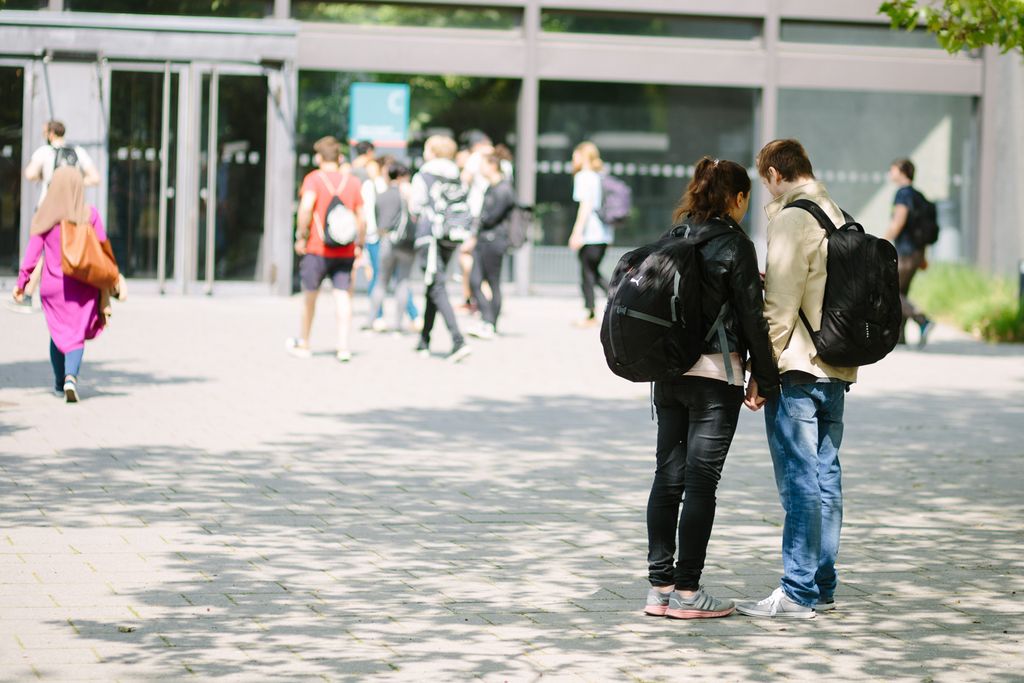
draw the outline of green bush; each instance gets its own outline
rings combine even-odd
[[[919,273],[912,283],[910,296],[919,307],[931,316],[956,325],[982,339],[993,342],[1024,342],[1024,319],[1021,315],[1018,285],[1012,278],[989,275],[971,267],[957,264],[933,264],[926,270]]]

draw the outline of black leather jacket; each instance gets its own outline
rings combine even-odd
[[[702,313],[705,329],[710,329],[725,302],[729,303],[724,319],[724,326],[730,351],[736,351],[744,361],[749,357],[751,374],[758,384],[760,395],[767,397],[778,390],[779,374],[769,335],[769,328],[763,314],[763,288],[754,245],[739,225],[729,217],[712,219],[704,224],[695,225],[690,223],[692,239],[699,240],[702,233],[726,224],[731,229],[728,233],[714,237],[700,245],[699,250],[704,266],[702,281],[703,298]],[[703,354],[715,354],[722,352],[718,336],[714,335],[704,346]]]

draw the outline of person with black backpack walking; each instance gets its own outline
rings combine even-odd
[[[426,300],[424,310],[424,322],[416,352],[422,355],[429,355],[430,338],[436,315],[440,312],[451,335],[453,346],[447,358],[453,362],[459,362],[472,352],[461,332],[445,286],[448,265],[459,246],[470,234],[472,219],[467,199],[467,190],[460,178],[460,170],[453,160],[458,149],[455,141],[448,136],[434,135],[425,140],[424,155],[425,162],[412,179],[409,210],[416,227],[416,245],[424,262],[424,279],[426,286]]]
[[[892,163],[889,173],[890,180],[899,188],[895,195],[891,221],[886,237],[895,244],[899,259],[899,282],[903,320],[900,331],[899,343],[905,343],[904,329],[907,319],[913,319],[919,326],[918,347],[922,348],[926,345],[929,333],[934,329],[934,323],[909,300],[909,288],[917,271],[926,267],[925,249],[937,240],[938,234],[935,206],[913,186],[915,166],[909,159],[898,159]]]
[[[604,165],[598,148],[594,143],[587,141],[578,145],[573,152],[572,161],[574,174],[573,189],[573,200],[578,202],[578,210],[568,244],[570,248],[578,252],[581,268],[581,287],[584,300],[585,316],[575,323],[579,326],[589,327],[597,324],[594,286],[598,287],[607,294],[608,284],[599,271],[601,262],[613,238],[612,225],[603,221],[599,214],[603,199],[601,175]]]
[[[649,580],[651,584],[644,613],[680,619],[723,617],[733,613],[734,603],[711,596],[700,584],[716,508],[716,491],[744,401],[744,369],[749,356],[751,379],[745,401],[753,411],[777,391],[778,375],[762,307],[762,288],[754,245],[739,225],[749,206],[751,181],[744,167],[736,162],[705,157],[696,164],[694,176],[680,202],[670,237],[696,245],[699,287],[680,294],[676,275],[676,296],[693,296],[700,323],[697,333],[704,339],[696,363],[676,378],[653,383],[653,399],[658,418],[657,465],[647,509]],[[624,275],[642,283],[644,272]],[[673,560],[678,533],[678,561]]]
[[[822,357],[827,321],[825,305],[826,275],[844,262],[829,246],[832,241],[866,242],[871,249],[882,245],[882,256],[875,265],[895,277],[895,253],[890,244],[855,230],[846,234],[851,224],[823,185],[815,179],[810,161],[802,145],[794,139],[770,141],[757,155],[758,173],[773,199],[766,207],[768,218],[764,308],[780,374],[780,391],[765,404],[766,432],[784,516],[782,545],[783,573],[780,586],[762,601],[737,604],[737,611],[750,616],[776,618],[813,618],[817,611],[833,609],[837,578],[835,563],[838,552],[843,506],[839,452],[843,437],[845,393],[857,378],[857,367],[833,365]],[[895,342],[895,327],[864,320],[856,328],[867,330],[872,340],[880,334],[890,351]],[[844,278],[849,293],[859,290],[855,274]],[[894,285],[891,297],[879,296],[882,302],[898,307]]]
[[[418,318],[418,311],[413,302],[410,284],[410,276],[415,260],[415,227],[410,218],[408,208],[409,181],[410,173],[407,167],[395,161],[391,161],[382,169],[387,175],[387,186],[376,195],[375,207],[377,227],[380,239],[379,270],[377,285],[371,293],[370,310],[370,323],[374,330],[383,331],[387,329],[376,324],[384,318],[374,318],[378,311],[382,312],[383,304],[389,284],[393,286],[395,306],[393,332],[402,332],[403,313],[408,313],[411,323],[415,325]]]
[[[469,334],[482,339],[494,338],[502,303],[501,276],[504,259],[509,246],[509,236],[508,223],[517,204],[515,189],[501,171],[501,160],[495,153],[484,158],[480,165],[480,172],[489,184],[485,192],[478,222],[471,283],[473,295],[480,309],[482,321],[479,327],[469,330]],[[488,284],[490,294],[489,298],[483,291],[483,282]]]

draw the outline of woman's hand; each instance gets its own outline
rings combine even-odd
[[[582,237],[578,234],[574,232],[570,237],[568,245],[573,251],[578,251],[584,246]]]
[[[755,379],[751,377],[748,383],[744,403],[749,409],[755,412],[759,411],[767,400],[758,394],[758,385]]]
[[[20,304],[24,302],[24,290],[16,286],[13,291],[13,297],[14,301]]]
[[[302,256],[306,254],[306,246],[307,242],[306,238],[297,238],[294,245],[294,249],[297,255]]]

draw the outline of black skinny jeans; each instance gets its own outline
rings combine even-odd
[[[481,236],[478,240],[474,253],[474,265],[471,277],[471,286],[474,297],[480,309],[482,321],[495,326],[500,313],[502,301],[501,286],[501,272],[507,246],[507,242],[499,236],[493,240],[488,240]],[[492,295],[489,300],[484,296],[481,286],[484,281],[488,283]]]
[[[607,244],[587,244],[580,249],[578,254],[581,265],[581,284],[585,307],[593,318],[595,307],[594,289],[595,285],[600,288],[607,294],[609,286],[599,272],[599,267],[607,249]]]
[[[698,590],[716,510],[716,490],[728,451],[735,433],[743,395],[742,387],[729,385],[722,381],[697,377],[685,377],[673,384],[655,383],[654,398],[658,416],[657,467],[647,507],[649,580],[652,586],[674,585],[679,590]],[[673,562],[678,531],[678,562]]]
[[[438,245],[438,253],[437,272],[433,278],[433,282],[427,286],[424,316],[424,324],[420,339],[429,344],[431,332],[438,312],[440,312],[452,338],[453,344],[457,345],[463,342],[464,338],[459,329],[455,314],[448,297],[446,286],[447,266],[456,249],[454,246]]]

